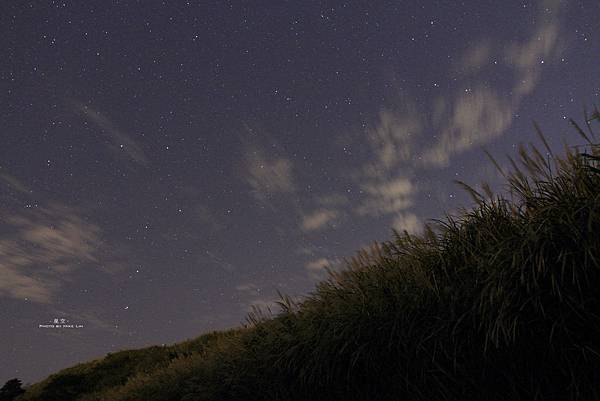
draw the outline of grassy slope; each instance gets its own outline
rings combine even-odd
[[[20,400],[132,400],[338,400],[395,399],[418,400],[564,400],[600,400],[600,286],[600,146],[589,144],[589,155],[568,151],[564,159],[552,158],[552,164],[536,149],[521,152],[521,169],[513,162],[514,171],[506,176],[513,197],[509,200],[479,194],[469,188],[479,206],[457,218],[448,218],[421,236],[395,235],[394,240],[358,253],[343,272],[334,273],[299,305],[284,297],[281,302],[283,311],[276,317],[265,319],[255,314],[252,327],[204,335],[195,340],[170,347],[157,347],[116,353],[106,358],[66,369],[33,386]]]

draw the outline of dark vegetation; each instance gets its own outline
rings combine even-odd
[[[0,401],[12,401],[18,396],[24,393],[24,391],[22,388],[22,383],[19,379],[16,378],[9,380],[0,389]]]
[[[591,118],[584,127],[574,127],[588,141],[584,147],[567,148],[564,156],[555,157],[541,136],[545,150],[521,148],[519,161],[512,161],[512,172],[504,173],[510,193],[505,198],[495,195],[483,184],[483,194],[462,183],[478,203],[474,209],[427,226],[422,236],[395,233],[393,240],[359,252],[342,271],[334,272],[306,300],[296,303],[284,296],[280,299],[281,312],[272,318],[255,312],[249,316],[250,325],[229,331],[211,333],[178,345],[120,352],[101,359],[66,369],[29,388],[19,401],[115,400],[164,401],[222,400],[600,400],[600,146],[594,143]]]

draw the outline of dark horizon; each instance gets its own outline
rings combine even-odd
[[[338,265],[365,245],[390,238],[392,228],[418,233],[423,223],[473,203],[454,180],[476,185],[485,180],[500,192],[503,181],[483,152],[484,147],[504,165],[520,143],[538,142],[532,123],[536,121],[558,154],[565,139],[571,144],[582,142],[569,127],[568,118],[583,121],[583,110],[598,104],[600,89],[594,55],[600,54],[596,16],[600,14],[600,3],[593,1],[465,2],[461,5],[383,1],[373,5],[324,2],[317,4],[228,2],[207,4],[154,2],[147,4],[91,1],[84,3],[59,2],[0,5],[4,57],[0,62],[3,131],[0,152],[0,310],[3,363],[0,368],[0,384],[14,377],[33,383],[60,369],[122,349],[182,341],[208,331],[238,326],[253,305],[272,306],[278,291],[294,296],[307,294],[324,275],[324,264]],[[51,329],[54,319],[82,327]]]

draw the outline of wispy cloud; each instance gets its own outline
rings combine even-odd
[[[333,265],[332,261],[326,258],[320,258],[306,263],[305,268],[309,271],[320,271],[328,267]]]
[[[218,219],[215,212],[205,205],[198,205],[192,212],[194,216],[201,225],[201,226],[206,232],[210,232],[214,233],[220,231],[221,231],[225,228],[225,224]]]
[[[121,156],[125,155],[131,160],[140,165],[147,166],[149,161],[141,146],[128,134],[124,132],[111,120],[105,115],[96,110],[90,106],[77,102],[74,103],[75,110],[79,113],[88,121],[94,124],[102,133],[110,138],[109,149],[115,154]]]
[[[340,215],[339,211],[332,209],[318,209],[311,213],[303,216],[301,225],[301,229],[305,232],[309,232],[322,229],[337,219]]]
[[[2,221],[6,229],[4,236],[0,237],[0,296],[24,299],[40,303],[50,303],[54,295],[69,278],[69,273],[85,264],[96,262],[101,240],[99,227],[85,220],[70,208],[55,205],[48,208],[38,208],[26,214],[7,216],[5,212]]]
[[[300,213],[299,229],[305,233],[322,230],[328,228],[334,228],[346,218],[346,211],[350,201],[346,195],[342,193],[328,193],[330,194],[315,197],[310,201],[315,204],[313,211]]]
[[[514,43],[508,46],[506,50],[506,61],[517,70],[517,81],[514,93],[515,102],[519,102],[522,97],[531,93],[534,89],[540,76],[541,70],[545,57],[549,57],[554,51],[558,36],[559,30],[557,19],[551,19],[543,22],[541,26],[529,40],[523,43]]]
[[[206,260],[207,260],[218,266],[224,270],[228,272],[231,272],[235,270],[235,266],[214,253],[210,251],[206,250],[205,253],[206,256],[201,256],[200,259],[202,262]]]
[[[422,160],[425,165],[442,167],[448,164],[451,157],[477,146],[483,145],[504,134],[511,125],[515,114],[526,96],[533,92],[538,83],[544,63],[555,53],[559,35],[558,7],[556,2],[544,2],[539,12],[539,28],[527,39],[521,42],[514,42],[502,47],[493,48],[488,41],[484,40],[468,49],[462,59],[460,67],[464,70],[477,73],[480,68],[489,62],[492,53],[496,53],[496,63],[500,62],[513,70],[514,81],[509,91],[505,92],[484,83],[476,84],[459,91],[454,96],[447,99],[437,99],[434,105],[434,130],[441,133],[437,142],[433,147],[424,151]],[[477,74],[473,79],[477,80]]]
[[[335,269],[340,265],[341,261],[339,259],[335,259],[322,257],[310,261],[305,264],[305,269],[307,272],[309,277],[314,280],[321,280],[326,277],[328,268]]]
[[[345,194],[335,193],[322,196],[316,196],[316,203],[321,206],[326,207],[340,207],[348,205],[350,202],[348,198]]]
[[[416,188],[408,178],[399,176],[376,183],[370,182],[363,184],[363,187],[366,192],[367,196],[365,200],[356,210],[359,215],[380,216],[390,214],[395,214],[400,211],[410,208],[413,204],[413,198],[416,192]]]
[[[467,92],[459,93],[453,101],[453,112],[450,118],[444,122],[444,127],[441,127],[441,137],[435,145],[424,153],[423,160],[427,165],[442,166],[448,164],[450,157],[455,154],[461,153],[477,145],[482,145],[503,134],[511,124],[514,111],[514,107],[510,101],[502,97],[494,90],[483,85]]]
[[[467,48],[462,56],[450,69],[458,86],[454,93],[441,92],[431,100],[428,117],[423,118],[427,111],[411,102],[405,93],[399,101],[400,107],[382,109],[372,129],[367,129],[364,141],[373,156],[352,179],[360,187],[363,197],[352,211],[359,216],[388,217],[394,228],[414,233],[422,229],[421,221],[412,209],[420,192],[420,188],[413,179],[417,171],[424,168],[441,168],[447,166],[452,158],[475,147],[484,145],[504,134],[510,127],[524,98],[533,91],[539,80],[546,58],[551,58],[555,53],[560,30],[556,6],[558,2],[545,2],[539,11],[538,26],[525,40],[504,45],[482,39]],[[488,75],[494,73],[493,68],[510,68],[513,72],[512,86],[507,87],[496,87],[490,83]],[[422,136],[426,132],[435,132],[434,142],[425,143]],[[325,221],[324,215],[320,220],[315,218],[316,222]]]
[[[400,232],[406,231],[410,234],[417,234],[423,231],[424,226],[416,214],[408,212],[409,213],[400,213],[396,215],[391,226],[395,229]]]
[[[460,59],[456,68],[458,72],[469,73],[476,72],[487,65],[491,64],[492,47],[490,41],[486,40],[481,40],[473,45],[468,49],[465,52]]]
[[[396,113],[389,110],[384,110],[380,112],[378,124],[372,129],[367,131],[367,137],[378,159],[377,164],[377,168],[388,170],[394,167],[400,162],[406,162],[411,156],[411,151],[415,137],[421,133],[422,125],[418,118],[414,108],[408,108],[404,113]]]
[[[4,169],[0,165],[0,182],[3,182],[11,188],[19,192],[24,193],[29,193],[31,192],[28,187],[15,177],[10,174]]]
[[[279,156],[269,157],[260,149],[253,147],[246,152],[246,159],[247,183],[251,186],[253,195],[259,200],[263,201],[270,198],[275,194],[290,193],[295,191],[295,186],[292,173],[293,167],[292,163],[289,159]]]
[[[361,189],[362,196],[358,205],[353,208],[353,212],[359,216],[371,216],[376,217],[387,216],[392,217],[414,205],[414,198],[417,193],[417,188],[410,179],[412,172],[412,162],[419,138],[423,132],[424,124],[416,107],[409,99],[403,99],[401,108],[393,109],[385,109],[380,112],[374,127],[366,131],[366,141],[374,157],[364,164],[354,179],[356,183]]]
[[[244,293],[249,293],[254,294],[252,293],[260,292],[260,287],[255,284],[256,283],[249,282],[245,282],[240,284],[239,284],[235,287],[237,291]]]

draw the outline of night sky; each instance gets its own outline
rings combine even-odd
[[[500,192],[502,180],[482,150],[487,148],[504,166],[520,142],[537,141],[531,122],[538,121],[553,148],[582,142],[568,126],[569,116],[582,122],[584,107],[591,108],[600,101],[600,4],[597,0],[540,2],[483,0],[461,1],[247,1],[89,1],[2,1],[0,5],[0,384],[15,376],[29,383],[65,367],[123,349],[181,341],[207,331],[241,325],[252,305],[271,306],[279,291],[294,296],[307,295],[324,276],[323,265],[337,266],[363,246],[391,238],[392,228],[418,233],[424,223],[473,204],[453,179],[475,184],[487,181]],[[44,328],[56,319],[74,328]]]

